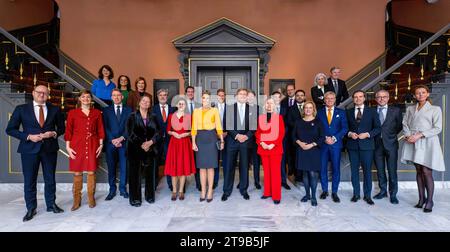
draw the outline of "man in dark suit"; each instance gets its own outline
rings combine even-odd
[[[27,212],[23,219],[24,222],[32,219],[36,213],[37,204],[36,191],[37,178],[40,164],[42,165],[43,175],[45,186],[45,199],[47,208],[47,212],[60,213],[64,211],[55,204],[55,194],[56,190],[55,173],[57,162],[57,154],[59,147],[57,137],[65,133],[65,129],[64,116],[58,107],[54,106],[48,102],[49,92],[48,88],[44,85],[36,85],[32,93],[34,102],[17,106],[14,111],[8,123],[6,130],[6,134],[20,140],[17,152],[21,154],[22,166],[22,170],[24,178],[24,190]]]
[[[341,69],[338,67],[333,67],[329,70],[331,75],[328,79],[328,85],[324,86],[326,87],[326,91],[333,91],[336,95],[336,106],[337,106],[342,102],[346,100],[349,96],[345,81],[339,79],[339,77],[341,73]]]
[[[128,193],[126,189],[127,179],[126,141],[127,137],[126,126],[127,121],[132,111],[129,107],[122,104],[123,96],[120,90],[116,88],[112,90],[111,98],[113,103],[114,104],[103,109],[103,113],[104,127],[106,135],[106,159],[108,167],[108,171],[109,193],[105,200],[111,200],[115,197],[117,189],[116,182],[117,165],[118,165],[120,174],[119,187],[120,195],[128,199]]]
[[[293,132],[295,125],[296,121],[302,118],[303,112],[303,105],[306,100],[306,94],[304,90],[297,90],[295,93],[295,104],[288,109],[286,118],[284,120],[289,132]],[[297,172],[295,165],[296,163],[296,156],[295,152],[296,146],[291,143],[293,142],[288,140],[291,136],[291,134],[285,134],[285,138],[290,145],[289,148],[289,153],[287,153],[287,157],[289,170],[289,174],[295,174],[295,180],[301,182],[302,180],[302,172]],[[284,159],[284,154],[283,157]],[[282,162],[283,164],[283,159]]]
[[[260,166],[261,162],[260,157],[257,153],[257,147],[255,135],[250,138],[250,143],[248,144],[249,148],[249,163],[251,162],[253,166],[253,172],[254,182],[255,188],[259,190],[261,189],[260,180]],[[249,105],[249,109],[250,113],[255,114],[258,119],[260,107],[257,104],[257,100],[256,93],[252,90],[248,90],[247,101]],[[257,120],[254,122],[250,122],[250,124],[254,124],[256,129],[257,125]]]
[[[292,127],[291,129],[285,122],[286,126],[286,133],[284,138],[283,143],[284,150],[282,160],[282,166],[287,164],[288,170],[288,175],[293,175],[295,170],[295,146],[291,140],[290,134]],[[295,107],[296,103],[296,98],[295,93],[296,93],[294,84],[291,83],[286,86],[286,90],[287,96],[281,101],[280,105],[283,109],[281,110],[285,111],[284,121],[287,122],[289,114],[289,110]]]
[[[274,91],[271,95],[275,103],[275,109],[276,113],[280,114],[283,118],[284,119],[286,118],[288,107],[284,106],[281,106],[281,93],[278,91]],[[282,157],[281,168],[280,166],[281,172],[281,181],[282,185],[286,190],[290,190],[291,189],[289,185],[287,184],[286,165],[286,159],[284,153]],[[283,149],[285,149],[286,148],[285,143],[286,145],[286,141],[283,140]],[[285,125],[286,129],[285,130],[287,129],[287,125]],[[285,136],[287,135],[286,133]]]
[[[377,112],[375,109],[368,107],[364,105],[365,99],[365,92],[361,90],[358,90],[353,93],[353,101],[355,107],[347,110],[347,118],[349,127],[348,140],[346,146],[349,154],[351,169],[351,178],[353,189],[353,196],[351,200],[353,202],[357,202],[360,198],[359,166],[362,166],[364,181],[363,185],[364,199],[369,205],[373,205],[374,203],[371,198],[372,182],[371,169],[375,147],[375,138],[381,131],[381,127]]]
[[[159,127],[160,131],[161,140],[157,144],[158,151],[159,155],[159,159],[158,164],[164,164],[166,158],[170,136],[167,133],[167,121],[169,114],[175,110],[171,106],[171,105],[167,103],[168,99],[168,89],[158,89],[157,94],[158,103],[154,105],[152,109],[152,113],[155,117],[157,123]],[[167,175],[166,178],[169,190],[172,192],[173,187],[171,177]],[[159,171],[156,169],[156,173]]]
[[[321,199],[325,199],[328,195],[328,164],[331,160],[332,174],[332,200],[337,203],[341,201],[340,200],[337,194],[340,180],[340,169],[341,153],[343,145],[343,139],[347,133],[348,129],[348,124],[346,114],[346,112],[342,109],[335,107],[336,95],[333,91],[329,91],[324,94],[325,107],[319,110],[317,116],[324,126],[325,136],[326,137],[325,142],[321,147],[321,169],[320,173],[322,190]]]
[[[375,137],[375,146],[374,161],[377,168],[377,173],[380,192],[373,197],[376,199],[381,199],[387,196],[387,181],[385,169],[387,163],[387,167],[389,178],[389,190],[390,202],[393,204],[398,204],[399,202],[396,196],[398,190],[397,169],[398,150],[399,146],[397,136],[402,129],[402,114],[399,108],[387,105],[389,100],[389,92],[385,90],[379,90],[376,94],[376,100],[378,104],[377,110],[381,125],[381,133]]]
[[[231,194],[233,189],[235,170],[235,166],[238,153],[239,155],[239,189],[241,194],[245,200],[249,200],[249,196],[247,191],[248,185],[248,144],[250,144],[250,138],[253,136],[256,129],[252,129],[250,123],[256,121],[256,115],[250,113],[249,106],[246,102],[248,91],[245,89],[241,88],[237,90],[236,95],[237,103],[228,107],[227,111],[227,166],[224,170],[224,181],[222,201],[226,201]]]
[[[216,106],[219,111],[219,115],[221,119],[221,123],[223,130],[223,137],[225,140],[224,150],[218,150],[219,154],[218,156],[219,160],[222,160],[222,169],[223,171],[226,167],[226,159],[227,155],[226,148],[226,138],[227,134],[226,129],[226,107],[225,98],[226,94],[224,89],[218,89],[217,92],[217,104]],[[219,162],[218,163],[219,167],[217,167],[214,175],[213,190],[217,187],[219,179],[220,171],[220,162]]]

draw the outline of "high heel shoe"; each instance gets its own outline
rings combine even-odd
[[[177,193],[173,192],[172,193],[171,200],[174,201],[176,201],[177,197]]]
[[[428,213],[432,212],[432,210],[434,203],[432,202],[430,203],[431,207],[427,207],[428,205],[428,203],[426,204],[423,211],[426,213]]]
[[[419,199],[419,202],[413,207],[418,208],[423,208],[424,204],[425,204],[426,200],[420,201]]]
[[[213,196],[212,194],[210,199],[209,197],[205,200],[209,203],[213,200]]]
[[[181,201],[185,199],[184,194],[185,193],[181,192],[179,194],[179,200]]]

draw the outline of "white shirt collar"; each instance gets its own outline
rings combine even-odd
[[[386,105],[383,106],[379,106],[378,104],[378,109],[383,108],[387,109],[388,107],[387,103]]]
[[[42,104],[39,104],[33,100],[33,107],[35,107],[41,105],[44,107],[42,108],[46,108],[46,103]]]
[[[357,108],[361,108],[361,110],[364,110],[364,106],[366,106],[364,104],[360,106],[355,106],[355,110],[357,110]]]
[[[167,106],[167,104],[162,105],[164,104],[159,104],[161,109],[162,109],[163,105],[165,109]]]
[[[334,106],[332,107],[331,108],[331,112],[334,112],[335,106]],[[329,108],[325,106],[326,112],[328,112]]]

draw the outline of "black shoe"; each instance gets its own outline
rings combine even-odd
[[[225,194],[223,194],[221,198],[222,201],[226,201],[228,199],[229,195]]]
[[[266,199],[272,197],[270,196],[263,196],[265,195],[261,196],[261,199]]]
[[[250,198],[250,197],[247,192],[245,193],[242,194],[242,195],[245,200],[249,200]]]
[[[332,193],[332,198],[333,202],[338,203],[340,202],[340,198],[338,197],[337,193]]]
[[[129,194],[125,191],[126,192],[120,192],[120,196],[121,196],[126,199],[127,198],[129,198]]]
[[[201,187],[200,186],[196,186],[197,190],[200,191],[201,191]]]
[[[255,188],[259,190],[261,189],[261,185],[259,183],[255,183]]]
[[[393,204],[399,204],[399,200],[394,196],[391,196],[390,198],[390,202]]]
[[[358,196],[355,195],[351,198],[351,202],[357,202],[360,198],[360,196]]]
[[[425,205],[426,200],[421,201],[420,199],[419,202],[413,207],[418,208],[423,208],[424,203]]]
[[[168,187],[171,192],[173,191],[173,186],[170,186]]]
[[[130,202],[131,205],[135,207],[140,207],[142,203],[141,201],[137,200]]]
[[[51,205],[53,206],[47,207],[47,212],[60,213],[64,212],[64,210],[59,207],[55,204]]]
[[[109,193],[105,199],[105,201],[109,201],[113,199],[116,195],[116,192],[109,192]]]
[[[434,204],[432,201],[431,204],[428,204],[428,202],[425,206],[423,211],[426,213],[431,213],[432,211],[432,209]]]
[[[273,201],[275,205],[276,205],[280,204],[280,200],[275,200]]]
[[[327,193],[329,192],[322,192],[320,196],[320,199],[326,199],[329,194]]]
[[[317,206],[317,200],[315,199],[311,199],[311,205],[313,206]]]
[[[290,186],[286,183],[282,183],[282,187],[286,189],[287,190],[291,190]]]
[[[32,210],[27,211],[26,215],[23,218],[23,222],[26,222],[32,219],[33,219],[34,215],[36,215],[36,209],[32,209]]]
[[[207,203],[209,203],[213,201],[213,198],[209,199],[206,199]]]
[[[370,205],[374,205],[374,204],[373,200],[369,197],[364,197],[363,200],[367,202],[366,203]]]
[[[154,198],[148,198],[146,199],[145,199],[148,203],[152,204],[156,201],[155,200]]]
[[[240,184],[237,184],[236,189],[239,189]]]
[[[387,193],[383,192],[381,192],[377,194],[372,198],[376,199],[380,199],[385,198],[387,197]]]
[[[310,198],[309,196],[305,196],[299,201],[304,202],[306,202],[311,199]]]

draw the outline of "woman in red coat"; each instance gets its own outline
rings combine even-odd
[[[173,188],[171,200],[174,201],[177,199],[177,186],[179,182],[178,196],[180,200],[184,200],[184,193],[183,191],[186,177],[196,173],[194,154],[192,149],[192,145],[190,137],[191,123],[191,116],[185,113],[186,105],[187,103],[185,99],[181,98],[177,104],[177,111],[168,116],[167,134],[171,136],[168,148],[164,174],[171,176],[172,180]]]
[[[81,193],[83,182],[83,172],[87,172],[88,200],[90,209],[96,206],[94,195],[95,193],[95,174],[98,164],[97,158],[101,153],[105,136],[103,125],[102,115],[100,111],[91,107],[92,96],[90,91],[85,90],[80,93],[79,100],[80,107],[69,111],[67,119],[65,137],[67,151],[69,155],[69,170],[74,173],[73,190],[73,195],[74,199],[72,211],[77,210],[81,204]]]
[[[260,155],[262,162],[264,174],[264,192],[261,198],[264,199],[272,197],[274,204],[279,204],[281,199],[281,169],[280,169],[283,151],[283,140],[285,133],[285,127],[283,117],[276,112],[274,99],[270,98],[266,100],[265,105],[266,114],[263,114],[258,117],[258,126],[255,135],[258,147],[257,152]]]

